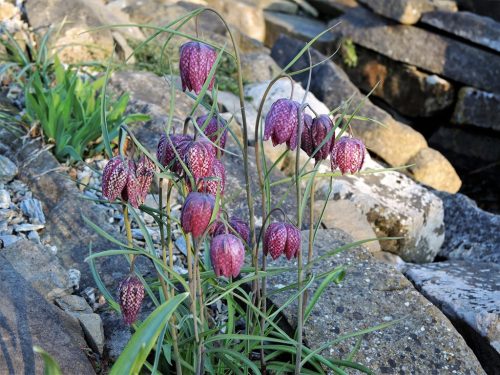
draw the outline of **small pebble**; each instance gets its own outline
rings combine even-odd
[[[42,224],[26,224],[15,225],[13,229],[17,232],[24,232],[37,231],[42,229],[46,226]]]
[[[0,209],[7,209],[10,207],[11,201],[10,195],[8,191],[4,189],[3,189],[1,190],[0,191]]]
[[[10,246],[21,239],[19,236],[11,235],[4,235],[0,236],[0,248],[6,248]]]
[[[38,199],[28,198],[30,199],[25,199],[21,202],[20,207],[22,211],[30,220],[31,224],[45,224],[46,222],[41,203]]]
[[[76,290],[79,289],[79,285],[81,276],[81,272],[78,270],[73,268],[68,270],[68,276],[70,281],[70,285]]]
[[[36,243],[40,243],[40,237],[38,233],[39,232],[34,231],[30,231],[28,235],[28,239]]]

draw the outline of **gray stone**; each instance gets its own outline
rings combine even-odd
[[[73,313],[72,315],[76,317],[80,323],[82,327],[87,341],[89,345],[93,351],[102,355],[104,347],[104,334],[103,323],[100,316],[98,314],[92,313],[88,314],[84,313]]]
[[[68,270],[68,276],[70,284],[73,289],[78,290],[81,278],[81,272],[77,269],[76,269],[73,268]]]
[[[0,183],[7,183],[13,180],[16,175],[18,174],[18,170],[17,165],[13,162],[7,157],[3,155],[0,155]]]
[[[0,192],[0,209],[7,209],[10,207],[11,201],[10,194],[7,190],[3,189],[1,189]]]
[[[444,240],[443,206],[441,200],[434,194],[401,173],[395,172],[378,173],[341,176],[334,178],[332,188],[332,200],[350,200],[363,213],[371,224],[378,237],[403,237],[398,240],[380,240],[381,249],[398,255],[405,261],[420,263],[433,261]],[[364,170],[374,170],[381,169],[380,165],[369,160],[365,163]],[[326,194],[327,186],[323,186],[322,191]]]
[[[361,121],[355,120],[351,121],[353,133],[364,141],[368,149],[392,166],[400,166],[406,164],[408,160],[416,155],[423,149],[427,148],[427,144],[423,136],[408,126],[396,121],[387,113],[369,102],[350,81],[346,74],[335,64],[329,60],[313,69],[310,90],[321,101],[331,109],[345,106],[347,99],[352,97],[352,102],[346,110],[346,114],[353,113],[357,106],[361,104],[358,114],[362,116],[376,120],[383,123],[385,127],[370,121]],[[281,67],[285,67],[303,47],[299,41],[283,36],[276,43],[272,51],[272,55]],[[435,171],[439,177],[448,176],[458,179],[456,172],[449,162],[445,169]],[[292,71],[303,69],[309,66],[309,59],[303,55],[291,68]],[[316,64],[324,60],[325,56],[311,48],[312,63]],[[293,77],[306,85],[308,78],[308,74],[301,74]]]
[[[325,201],[316,201],[314,207],[315,217],[319,218],[324,207],[325,211],[321,221],[327,229],[333,228],[337,228],[345,232],[352,237],[354,241],[372,239],[376,238],[375,232],[364,214],[358,209],[354,203],[348,200],[329,200],[325,205]],[[372,253],[381,251],[380,243],[376,240],[362,244]]]
[[[496,51],[500,53],[500,23],[495,21],[491,18],[464,11],[458,12],[434,11],[424,13],[421,20],[423,23],[463,38],[469,41],[483,46]]]
[[[452,117],[452,122],[459,124],[468,124],[477,126],[481,128],[491,129],[500,132],[500,122],[498,118],[498,114],[500,110],[500,94],[491,93],[468,87],[464,87],[459,92],[455,110]]]
[[[343,55],[342,64],[343,69],[348,75],[351,81],[364,92],[369,92],[374,89],[372,95],[380,97],[399,113],[412,117],[430,117],[452,105],[454,101],[455,93],[454,86],[448,81],[436,75],[423,72],[415,67],[396,62],[382,55],[359,46],[353,46],[357,60],[355,64],[345,57],[345,49],[341,50]]]
[[[385,55],[392,59],[409,64],[450,79],[479,88],[495,92],[500,92],[500,82],[497,78],[500,74],[500,56],[432,32],[411,26],[395,24],[388,22],[364,9],[358,8],[347,12],[342,18],[330,21],[333,23],[342,22],[334,31],[338,36],[351,39],[357,44]],[[409,44],[413,48],[408,48]]]
[[[14,230],[17,232],[24,232],[37,231],[42,229],[46,226],[43,224],[28,224],[27,223],[23,224],[15,225]]]
[[[98,12],[104,10],[104,4],[99,0],[76,0],[70,3],[62,0],[53,0],[49,2],[38,0],[31,0],[25,3],[26,15],[31,27],[38,30],[49,27],[59,28],[61,23],[66,19],[66,22],[59,33],[52,33],[52,46],[58,46],[58,55],[61,61],[68,63],[76,63],[84,61],[101,61],[107,59],[113,51],[113,40],[110,29],[103,29],[98,32],[88,32],[89,29],[101,26],[106,23],[102,22]]]
[[[6,248],[12,245],[23,238],[13,235],[1,235],[0,238],[0,242],[2,245],[0,247]]]
[[[241,54],[241,65],[243,81],[247,83],[261,82],[271,80],[281,72],[280,68],[272,58],[268,52],[262,52],[258,51],[256,52],[250,52]]]
[[[30,222],[34,224],[45,224],[46,222],[45,215],[44,215],[41,202],[37,199],[29,198],[31,199],[26,199],[21,202],[20,207],[24,214],[25,215],[30,218]]]
[[[9,261],[12,267],[30,283],[32,287],[49,301],[53,301],[54,299],[71,293],[72,289],[66,272],[56,257],[46,251],[43,246],[24,239],[21,239],[2,251],[3,257]]]
[[[369,7],[376,13],[401,23],[410,25],[418,22],[421,16],[423,11],[429,9],[430,5],[427,0],[358,0]]]
[[[477,207],[476,203],[464,195],[460,194],[450,194],[442,192],[436,192],[443,202],[444,207],[445,239],[438,256],[448,259],[452,259],[487,262],[500,264],[500,215],[495,215],[488,212],[484,211]]]
[[[334,18],[339,16],[350,9],[358,6],[357,0],[308,0],[309,3],[318,10],[320,14],[328,18]]]
[[[328,28],[325,23],[315,19],[302,16],[266,11],[264,13],[266,24],[266,34],[265,45],[270,47],[274,45],[275,41],[283,34],[302,40],[306,43]],[[323,52],[328,53],[332,50],[332,46],[334,39],[330,32],[323,35],[316,41],[315,46]]]
[[[472,263],[461,261],[447,261],[425,265],[408,265],[405,274],[426,297],[443,311],[462,334],[476,354],[486,372],[490,374],[496,374],[500,372],[500,265],[488,263]]]
[[[279,12],[283,13],[296,14],[299,8],[298,3],[290,0],[259,0],[259,4],[264,10]]]
[[[84,298],[76,295],[67,295],[62,297],[55,300],[56,305],[58,306],[63,310],[67,312],[75,312],[89,314],[93,313],[93,311]]]
[[[40,243],[40,237],[38,233],[39,232],[34,231],[30,231],[27,237],[30,241],[37,243],[37,244]]]
[[[87,358],[84,351],[87,346],[84,339],[80,325],[65,313],[52,304],[47,302],[24,278],[25,274],[14,267],[5,255],[5,251],[1,250],[0,255],[0,312],[1,319],[0,340],[2,344],[2,355],[0,355],[0,373],[16,375],[27,374],[44,374],[44,364],[42,358],[33,352],[33,346],[39,346],[49,353],[59,364],[63,374],[94,374],[95,372]],[[33,265],[34,269],[40,265]]]
[[[305,325],[305,338],[309,346],[313,349],[344,334],[353,332],[397,319],[402,319],[399,323],[363,336],[360,349],[353,361],[367,365],[375,374],[436,374],[484,374],[480,364],[464,340],[445,316],[416,290],[408,280],[392,266],[376,261],[363,247],[354,247],[334,256],[327,257],[313,266],[313,274],[318,275],[342,265],[347,268],[346,275],[339,285],[331,284],[320,298]],[[351,238],[340,230],[319,230],[314,248],[316,257],[325,255],[332,250],[351,242]],[[321,352],[329,358],[342,358],[353,349],[355,341],[346,340]],[[296,282],[296,270],[268,278],[268,291]],[[289,298],[295,290],[287,290],[271,296],[273,303],[279,306]],[[294,327],[296,320],[296,302],[287,308],[283,311]],[[290,262],[282,258],[268,265],[292,267],[296,264],[296,260]],[[303,252],[306,253],[308,233],[303,231]],[[313,285],[310,296],[321,281],[317,280]]]

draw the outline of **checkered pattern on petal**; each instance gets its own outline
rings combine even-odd
[[[307,114],[304,114],[304,127],[301,134],[301,149],[309,156],[311,156],[313,151],[314,151],[311,130],[312,122],[313,120],[311,116]]]
[[[113,201],[120,196],[127,183],[129,171],[127,160],[123,160],[119,155],[109,160],[105,167],[103,171],[102,180],[102,193],[109,201]]]
[[[208,226],[215,206],[215,197],[209,194],[196,192],[192,192],[188,194],[181,211],[181,224],[185,233],[192,233],[193,237],[198,238],[204,233]]]
[[[216,144],[222,149],[224,149],[226,143],[228,131],[227,124],[225,120],[220,118],[216,115],[214,115],[203,130],[203,132],[212,142]],[[208,117],[208,115],[204,115],[197,118],[197,123],[201,130],[203,125]]]
[[[228,277],[234,277],[238,276],[244,261],[245,252],[243,243],[239,238],[232,234],[221,234],[213,237],[211,242],[210,251],[211,262],[217,277],[223,276]]]
[[[213,162],[211,176],[203,178],[198,182],[197,187],[198,191],[208,193],[216,197],[219,188],[221,197],[224,194],[226,175],[225,167],[220,160],[216,159]]]
[[[287,99],[279,99],[274,103],[273,103],[265,119],[264,140],[271,138],[274,146],[284,143],[292,150],[296,149],[297,142],[298,120],[298,111],[300,107],[299,103],[295,101]]]
[[[343,174],[348,173],[352,174],[360,171],[363,165],[365,157],[366,149],[363,142],[359,139],[345,136],[335,143],[331,153],[331,167],[333,171],[338,167]]]
[[[313,151],[317,149],[326,137],[333,127],[333,124],[329,116],[325,115],[321,115],[313,119],[311,129],[312,145]],[[329,155],[333,146],[334,134],[319,150],[315,155],[315,160],[318,161],[325,160]]]
[[[181,164],[176,156],[174,149],[176,150],[182,160],[184,160],[185,155],[189,146],[193,140],[191,136],[185,135],[177,135],[171,134],[167,137],[164,133],[160,138],[157,151],[157,158],[160,163],[165,167],[169,167],[171,171],[180,175],[184,172]]]
[[[155,165],[149,158],[143,155],[139,160],[137,164],[136,172],[136,176],[138,183],[140,191],[140,204],[144,203],[145,200],[154,177]]]
[[[199,94],[203,85],[207,79],[211,69],[215,62],[217,55],[216,50],[206,44],[199,42],[192,41],[182,45],[180,48],[180,56],[179,67],[183,92],[184,90],[195,91],[196,94]],[[211,90],[213,87],[215,74],[209,85],[208,89]]]
[[[273,259],[277,259],[281,255],[282,255],[285,249],[287,237],[287,232],[285,224],[280,222],[276,222],[269,225],[264,235],[264,254],[266,255],[269,253]]]
[[[249,226],[246,222],[239,218],[232,216],[228,224],[240,237],[244,242],[249,243],[250,239],[250,230]],[[228,227],[227,231],[225,226],[222,222],[218,221],[214,226],[213,233],[214,236],[229,233],[231,233],[231,231]]]
[[[133,324],[136,320],[141,307],[144,296],[144,286],[138,278],[134,276],[129,276],[121,282],[118,289],[119,293],[119,302],[125,323],[129,325]]]
[[[294,226],[285,222],[285,225],[287,233],[287,239],[285,247],[284,252],[289,261],[292,257],[297,257],[301,249],[301,232]]]
[[[200,179],[204,177],[209,177],[213,170],[213,165],[216,158],[215,148],[213,146],[208,140],[201,139],[191,143],[190,147],[187,150],[185,157],[185,161],[191,173],[196,180]]]

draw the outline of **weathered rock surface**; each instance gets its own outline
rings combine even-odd
[[[7,183],[11,181],[18,173],[18,169],[16,164],[6,156],[4,155],[0,155],[0,183]]]
[[[275,41],[283,34],[302,40],[304,45],[319,34],[328,28],[325,23],[315,19],[302,16],[266,11],[264,12],[267,32],[266,31],[265,45],[270,47],[274,45]],[[334,38],[330,33],[326,33],[319,38],[315,44],[317,48],[326,53],[330,53],[331,49],[335,49],[333,46]]]
[[[445,239],[438,256],[448,259],[453,259],[495,263],[500,264],[500,215],[495,215],[482,210],[470,199],[464,195],[460,194],[450,194],[442,192],[435,192],[442,200],[444,207]]]
[[[344,105],[347,99],[352,97],[352,103],[346,113],[353,113],[358,103],[363,102],[359,110],[359,114],[383,123],[385,127],[373,122],[353,120],[351,123],[354,134],[363,139],[369,150],[377,155],[392,166],[400,166],[405,164],[421,150],[427,148],[427,144],[423,136],[408,126],[395,120],[387,113],[369,102],[350,81],[346,74],[330,60],[314,68],[310,88],[311,92],[331,109]],[[282,36],[273,47],[272,56],[280,66],[284,67],[303,47],[301,43],[288,37]],[[459,179],[453,167],[449,164],[443,165],[444,169],[437,171],[440,176],[453,176],[453,180]],[[308,57],[303,56],[291,67],[292,71],[309,67]],[[313,64],[323,61],[325,57],[312,48],[311,52]],[[293,76],[305,86],[308,78],[307,74]]]
[[[461,180],[454,171],[453,167],[447,159],[439,152],[430,148],[423,148],[407,162],[411,165],[408,169],[408,171],[412,177],[421,183],[432,187],[438,190],[449,192],[457,192],[461,186]]]
[[[323,210],[325,209],[321,222],[328,229],[337,228],[347,233],[354,241],[358,241],[376,238],[375,232],[365,216],[354,203],[348,200],[329,200],[325,205],[325,201],[316,201],[314,208],[315,217],[319,218]],[[362,245],[372,253],[381,251],[380,242],[376,241],[367,242]]]
[[[435,11],[424,13],[421,20],[423,23],[463,38],[474,43],[478,44],[493,50],[500,52],[500,23],[495,21],[491,18],[464,11],[457,12]]]
[[[500,372],[500,265],[488,263],[472,263],[461,261],[447,261],[425,265],[408,265],[405,274],[426,297],[443,311],[462,334],[476,354],[484,369],[490,374],[496,374]]]
[[[355,175],[346,175],[334,178],[332,188],[332,200],[350,200],[363,213],[371,224],[378,237],[403,237],[398,240],[380,240],[381,249],[398,255],[405,261],[420,263],[433,261],[444,240],[443,206],[441,201],[438,197],[403,174],[396,172],[382,172],[378,173]],[[381,169],[380,165],[368,160],[362,170],[372,170]],[[322,186],[322,190],[325,195],[328,186]]]
[[[423,11],[429,9],[430,5],[427,0],[388,0],[390,1],[382,0],[359,0],[372,9],[375,13],[399,22],[399,23],[411,25],[417,23],[421,16]]]
[[[280,68],[272,58],[267,51],[263,52],[258,51],[241,54],[241,63],[243,82],[250,83],[268,81],[274,78],[281,70]]]
[[[483,91],[470,87],[464,87],[459,92],[454,112],[452,118],[452,122],[459,124],[468,124],[477,126],[481,128],[491,129],[500,132],[500,122],[498,119],[498,114],[500,110],[500,94],[491,93]]]
[[[449,38],[416,27],[391,23],[362,8],[357,8],[348,12],[339,19],[332,20],[331,23],[343,22],[333,30],[337,35],[351,39],[357,44],[385,55],[394,60],[413,65],[428,71],[478,88],[500,93],[500,82],[497,78],[500,74],[500,56]],[[413,48],[408,48],[409,44]]]
[[[474,354],[447,318],[432,304],[413,288],[410,282],[391,266],[377,261],[364,248],[356,247],[345,251],[335,256],[327,258],[315,264],[313,271],[316,275],[331,270],[340,265],[346,265],[348,269],[345,279],[337,286],[333,284],[329,286],[315,307],[305,326],[305,337],[310,347],[315,348],[343,334],[370,327],[382,323],[401,318],[401,322],[387,328],[365,335],[362,341],[360,350],[354,359],[366,365],[377,374],[443,374],[454,373],[475,375],[484,373]],[[314,249],[316,256],[324,255],[329,251],[352,241],[346,234],[338,230],[319,230]],[[336,358],[344,357],[353,349],[354,340],[324,350],[323,354]],[[275,277],[269,278],[270,289],[275,289],[293,283],[296,278],[296,271]],[[273,296],[273,303],[282,304],[290,296],[289,291]],[[270,266],[290,266],[291,263],[283,260],[272,262]],[[296,306],[291,309],[286,309],[284,313],[294,321]],[[308,233],[303,231],[304,244],[303,250],[307,248]],[[315,282],[313,289],[319,284]]]
[[[54,47],[66,46],[59,51],[59,57],[63,62],[70,63],[85,61],[105,60],[110,56],[113,50],[113,39],[110,30],[100,30],[97,32],[87,32],[92,28],[102,26],[103,22],[97,13],[98,9],[103,9],[105,4],[100,0],[77,0],[70,2],[62,0],[53,0],[48,2],[41,0],[30,0],[25,3],[26,13],[30,26],[36,29],[46,28],[51,26],[57,29],[66,18],[66,23],[59,34],[57,40],[51,41]],[[53,37],[57,33],[52,33]]]
[[[364,92],[368,93],[374,88],[373,95],[381,98],[400,113],[412,117],[430,117],[452,105],[454,100],[455,93],[454,86],[448,81],[436,75],[423,72],[413,66],[399,63],[379,54],[362,47],[356,45],[355,50],[357,61],[351,64],[346,58],[342,59],[342,67],[354,84]]]
[[[309,0],[308,2],[313,6],[319,11],[320,15],[327,17],[331,19],[332,18],[337,17],[345,12],[350,9],[358,6],[357,0]]]
[[[55,299],[71,293],[73,288],[71,287],[66,270],[61,266],[57,257],[46,250],[42,245],[38,245],[28,240],[23,239],[2,250],[3,258],[9,261],[11,267],[27,281],[31,286],[34,289],[50,302]]]
[[[90,364],[83,350],[86,346],[79,324],[55,306],[49,303],[23,279],[26,275],[18,271],[5,256],[4,249],[0,254],[0,298],[2,302],[0,306],[0,339],[1,345],[0,366],[0,374],[33,374],[40,375],[44,374],[44,366],[42,358],[33,352],[33,346],[39,346],[49,353],[59,364],[64,374],[95,374],[94,370]]]
[[[294,14],[298,13],[299,7],[296,2],[288,0],[258,0],[259,6],[265,10],[285,13]]]

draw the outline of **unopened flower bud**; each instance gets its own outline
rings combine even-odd
[[[211,242],[210,251],[211,262],[217,277],[221,276],[231,277],[235,277],[239,275],[242,266],[244,262],[245,252],[243,243],[238,237],[232,234],[221,234],[214,237]]]
[[[364,162],[366,149],[363,142],[359,139],[346,136],[339,139],[335,144],[331,153],[331,165],[332,171],[338,167],[343,174],[348,173],[355,173],[361,170]]]
[[[134,276],[130,276],[123,280],[120,284],[118,289],[119,291],[119,302],[124,320],[126,324],[130,325],[134,323],[137,319],[141,306],[144,296],[144,286],[138,278]]]
[[[214,196],[206,193],[192,192],[187,196],[181,211],[181,224],[185,233],[192,233],[193,237],[196,238],[200,237],[206,230],[210,222],[215,205],[215,200]]]

